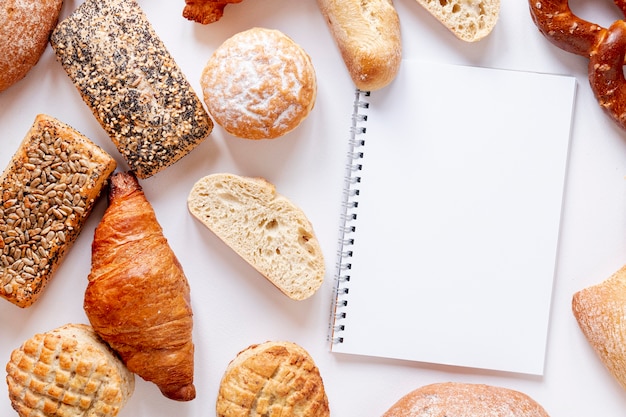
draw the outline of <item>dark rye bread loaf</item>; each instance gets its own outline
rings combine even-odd
[[[185,76],[160,39],[141,8],[134,0],[87,0],[67,18],[58,24],[51,37],[51,44],[59,60],[86,103],[138,178],[147,178],[171,165],[187,154],[211,133],[213,124]]]

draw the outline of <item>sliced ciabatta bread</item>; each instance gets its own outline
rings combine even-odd
[[[474,42],[482,39],[490,34],[495,25],[498,20],[500,11],[500,0],[415,0],[438,20],[456,36],[463,41]]]
[[[274,185],[264,179],[239,176],[220,172],[202,178],[193,186],[188,198],[188,208],[193,215],[286,295],[295,300],[303,300],[313,295],[322,284],[325,273],[325,266],[322,252],[311,224],[302,210],[281,194],[277,193]]]

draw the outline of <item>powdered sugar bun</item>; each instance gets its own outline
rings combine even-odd
[[[386,412],[382,417],[549,417],[544,408],[527,395],[518,391],[506,388],[482,384],[447,382],[427,385],[410,392],[403,397]]]
[[[47,45],[49,37],[57,22],[62,4],[62,0],[5,0],[0,2],[0,92],[6,89],[24,77],[39,60]]]
[[[283,33],[277,30],[256,27],[233,35],[216,49],[206,64],[200,80],[206,105],[215,122],[221,126],[229,133],[240,138],[253,139],[273,139],[292,131],[306,118],[314,106],[317,90],[315,71],[311,59],[304,49]]]

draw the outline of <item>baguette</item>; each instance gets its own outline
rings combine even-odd
[[[623,388],[626,389],[626,323],[624,319],[624,312],[626,308],[626,264],[608,278],[600,283],[581,290],[574,294],[572,300],[572,311],[581,330],[591,346],[607,369]]]
[[[195,183],[188,197],[188,206],[191,214],[212,231],[224,242],[287,296],[295,300],[303,300],[313,295],[320,287],[324,279],[325,267],[323,255],[312,226],[302,210],[296,206],[285,197],[277,193],[274,185],[261,178],[243,177],[231,174],[212,174],[201,179]]]
[[[216,405],[217,417],[268,416],[330,417],[328,400],[320,373],[311,356],[304,348],[292,342],[269,341],[258,345],[252,345],[237,355],[228,365],[221,380]]]
[[[68,324],[53,330],[33,336],[12,352],[6,367],[9,396],[12,406],[21,417],[48,416],[68,417],[73,416],[98,417],[115,417],[132,396],[135,386],[135,377],[109,347],[96,334],[91,327],[83,324]]]
[[[410,392],[400,399],[382,417],[549,417],[544,408],[526,394],[506,388],[481,384],[448,382],[427,385]]]
[[[371,91],[383,88],[394,80],[401,64],[402,52],[400,25],[398,14],[391,0],[317,0],[319,8],[338,47],[350,75],[357,88],[364,91]]]
[[[500,0],[415,0],[458,38],[467,42],[475,42],[480,40],[489,35],[498,21],[500,8]]]
[[[39,114],[0,178],[0,296],[20,307],[28,307],[36,301],[78,236],[107,180],[116,167],[116,161],[103,150],[71,127],[47,115]]]
[[[68,17],[59,23],[52,34],[50,42],[60,62],[87,105],[138,178],[147,178],[170,166],[186,155],[204,140],[212,130],[212,122],[189,83],[135,0],[86,0]]]

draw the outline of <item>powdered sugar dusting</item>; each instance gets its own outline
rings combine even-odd
[[[218,124],[222,125],[231,134],[252,139],[273,138],[284,134],[296,127],[306,117],[313,106],[316,92],[315,75],[310,58],[303,49],[285,35],[276,30],[254,28],[235,35],[222,44],[210,58],[203,72],[201,81],[205,101],[210,112]]]

